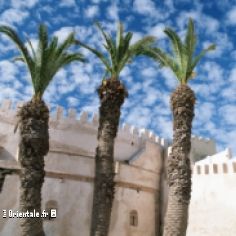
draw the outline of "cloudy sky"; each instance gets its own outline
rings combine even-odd
[[[194,19],[198,36],[198,50],[208,45],[212,42],[217,44],[217,49],[211,53],[199,63],[196,69],[197,76],[189,83],[197,95],[197,100],[193,125],[193,134],[216,140],[218,152],[227,147],[232,147],[235,156],[236,150],[236,55],[235,45],[236,39],[236,0],[211,1],[189,0],[116,0],[112,1],[104,0],[0,0],[0,24],[6,24],[12,26],[22,38],[29,37],[35,46],[37,42],[37,32],[38,24],[43,22],[47,25],[50,35],[56,35],[62,40],[72,31],[76,31],[76,37],[94,47],[102,49],[101,36],[94,25],[94,20],[99,20],[106,30],[114,34],[118,21],[123,22],[126,31],[134,32],[133,42],[146,35],[152,35],[158,38],[157,44],[164,49],[169,48],[169,42],[163,32],[165,26],[171,27],[183,37],[186,31],[186,26],[189,16]],[[122,121],[140,128],[146,128],[151,130],[159,136],[169,139],[172,137],[172,118],[169,103],[169,96],[179,83],[169,69],[160,69],[157,64],[149,59],[139,57],[124,69],[121,75],[121,79],[127,85],[129,96],[122,109]],[[103,67],[95,57],[86,51],[79,48],[89,60],[87,64],[74,63],[60,71],[49,86],[44,96],[53,111],[57,104],[66,108],[72,107],[77,109],[78,115],[83,109],[91,113],[97,112],[99,103],[97,96],[95,92],[104,74]],[[1,76],[0,83],[0,99],[10,99],[14,102],[21,100],[29,100],[32,94],[32,88],[29,76],[23,64],[19,62],[15,63],[10,59],[17,53],[14,45],[7,39],[0,35],[0,72]]]

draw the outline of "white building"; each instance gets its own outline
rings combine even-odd
[[[46,179],[43,188],[42,210],[52,207],[57,209],[57,218],[52,220],[44,219],[44,225],[46,236],[89,236],[89,232],[92,207],[94,168],[94,153],[96,146],[96,141],[98,121],[97,116],[93,117],[92,121],[88,121],[88,113],[83,113],[76,121],[76,111],[68,110],[68,116],[64,118],[62,108],[58,108],[56,113],[50,119],[50,152],[45,158]],[[115,150],[116,193],[113,205],[110,229],[110,236],[159,236],[162,227],[167,197],[167,191],[165,167],[165,162],[168,152],[168,144],[166,140],[156,136],[148,131],[141,133],[125,124],[120,130],[116,139]],[[214,141],[193,137],[191,156],[193,163],[210,155],[206,160],[197,162],[193,168],[193,187],[188,230],[188,236],[232,236],[236,235],[236,220],[235,216],[236,206],[235,202],[236,194],[236,163],[230,160],[231,155],[227,152],[215,155],[216,151]],[[0,110],[0,168],[19,169],[17,158],[17,152],[18,136],[12,132],[16,121],[15,110],[11,109],[9,101],[5,101]],[[18,175],[7,175],[0,194],[0,209],[13,210],[17,212],[19,204],[19,184]],[[17,236],[19,231],[19,220],[0,217],[0,236]],[[214,165],[218,167],[214,172]]]

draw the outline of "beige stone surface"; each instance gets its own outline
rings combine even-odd
[[[68,117],[63,117],[63,110],[60,106],[50,120],[50,152],[45,158],[46,179],[43,186],[42,203],[42,209],[46,208],[48,201],[57,201],[57,218],[53,220],[44,220],[44,228],[47,236],[89,236],[89,231],[92,207],[94,168],[94,159],[98,120],[96,114],[90,122],[87,113],[82,113],[78,121],[75,110],[68,111]],[[156,136],[147,130],[141,132],[126,124],[119,131],[115,142],[116,190],[112,213],[109,236],[157,236],[163,222],[167,201],[168,190],[166,179],[166,162],[168,154],[171,150],[168,146],[168,142],[164,139]],[[192,137],[192,143],[191,158],[195,164],[193,168],[193,188],[189,214],[188,236],[236,236],[236,219],[235,215],[236,209],[236,166],[228,149],[216,155],[215,141]],[[19,169],[17,152],[18,134],[13,133],[14,127],[17,122],[15,110],[11,109],[10,101],[5,101],[0,109],[0,168]],[[6,176],[2,192],[0,194],[0,210],[4,209],[17,211],[19,206],[19,180],[17,175]],[[19,231],[19,219],[4,219],[0,216],[0,235],[6,235],[17,236]],[[130,225],[130,213],[133,209],[137,211],[138,225],[134,226]],[[211,157],[204,159],[207,155]]]

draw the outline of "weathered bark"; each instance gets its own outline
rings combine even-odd
[[[110,220],[113,199],[114,197],[114,190],[115,186],[114,181],[114,140],[116,136],[119,124],[120,113],[120,109],[123,103],[127,93],[123,85],[117,80],[108,79],[102,83],[98,90],[101,105],[100,106],[99,113],[98,145],[96,150],[95,163],[95,174],[94,189],[93,206],[91,227],[90,236],[106,236],[108,235]]]
[[[21,166],[20,179],[21,184],[20,191],[20,212],[31,212],[35,211],[41,213],[41,190],[44,180],[45,173],[44,170],[44,156],[48,153],[49,147],[48,121],[49,117],[49,111],[46,105],[43,101],[32,100],[26,103],[18,112],[20,133],[19,156],[19,161]],[[21,236],[44,236],[43,225],[42,218],[21,218]]]
[[[192,122],[194,115],[194,107],[195,99],[194,92],[186,85],[180,85],[174,92],[171,97],[171,103],[173,115],[174,123],[173,129],[174,133],[172,151],[168,159],[168,168],[167,166],[169,191],[167,212],[166,212],[164,228],[164,236],[185,236],[186,234],[188,217],[188,208],[190,200],[191,194],[191,169],[189,157],[189,153],[191,148],[191,134]]]

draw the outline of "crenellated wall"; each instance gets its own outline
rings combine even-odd
[[[216,236],[232,236],[236,235],[236,220],[235,216],[236,208],[236,200],[235,202],[236,194],[236,159],[232,159],[231,153],[229,149],[226,150],[218,154],[211,156],[209,156],[203,160],[196,162],[193,167],[192,182],[192,194],[189,212],[188,236],[199,236],[203,235]]]
[[[50,116],[49,128],[50,140],[50,150],[45,159],[45,167],[46,175],[42,196],[42,209],[45,209],[48,202],[53,200],[58,204],[57,218],[52,221],[44,220],[44,227],[47,236],[77,236],[79,232],[81,236],[88,236],[91,216],[94,174],[94,158],[97,141],[98,115],[94,113],[91,117],[86,111],[79,114],[73,108],[65,111],[59,105]],[[127,124],[122,124],[119,129],[115,144],[115,175],[116,189],[110,228],[110,236],[159,236],[164,217],[167,201],[166,162],[171,149],[167,140],[157,136],[149,130],[140,130]],[[234,214],[236,210],[236,164],[229,149],[217,154],[214,140],[192,136],[192,146],[190,156],[193,165],[192,170],[192,196],[189,214],[188,236],[232,236],[236,235],[235,227],[236,221]],[[19,180],[18,175],[20,168],[18,161],[18,134],[13,132],[17,122],[16,111],[18,107],[23,106],[21,101],[14,108],[10,100],[4,100],[0,108],[0,168],[10,169],[16,171],[11,175],[6,175],[2,190],[0,194],[0,209],[10,209],[17,210],[19,206]],[[19,231],[19,220],[0,218],[0,235],[6,235],[17,236]],[[130,223],[130,214],[133,210],[138,212],[138,225],[133,227]]]
[[[76,111],[71,109],[65,112],[62,107],[57,107],[56,111],[51,115],[49,124],[50,144],[50,150],[48,154],[45,158],[45,166],[46,176],[43,188],[42,209],[45,209],[47,202],[52,200],[57,202],[58,206],[58,215],[56,219],[52,221],[44,220],[44,227],[47,235],[66,235],[71,236],[78,235],[78,228],[81,236],[88,236],[91,216],[93,190],[94,170],[94,153],[97,143],[97,134],[98,118],[95,114],[91,120],[88,119],[89,115],[85,111],[78,115]],[[110,235],[114,236],[127,235],[143,236],[145,231],[149,236],[154,235],[158,228],[156,212],[159,212],[160,177],[162,162],[162,154],[163,150],[168,144],[165,139],[157,137],[147,130],[141,131],[124,123],[119,129],[115,144],[115,172],[116,190],[114,204],[112,212]],[[2,148],[0,155],[0,168],[12,169],[16,170],[16,174],[6,176],[2,191],[0,195],[0,208],[17,210],[19,205],[19,181],[17,173],[20,169],[18,162],[17,148],[18,140],[18,133],[14,134],[14,127],[17,122],[16,111],[11,105],[11,101],[4,101],[0,109],[0,144]],[[19,230],[19,220],[0,218],[0,235],[16,235]],[[135,209],[138,213],[139,221],[138,227],[134,227],[130,225],[130,212]],[[20,102],[17,107],[22,106]],[[11,198],[6,197],[10,194]]]

